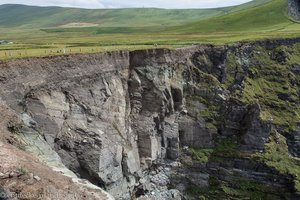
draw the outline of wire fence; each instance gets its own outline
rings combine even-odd
[[[86,53],[94,53],[98,52],[109,51],[109,48],[64,48],[62,49],[38,49],[18,50],[0,50],[0,59],[18,58],[24,57],[41,56],[61,55],[66,54]]]
[[[17,46],[8,48],[7,47],[3,48],[0,48],[0,59],[11,59],[15,58],[32,57],[39,57],[55,55],[73,54],[88,53],[105,52],[109,51],[128,50],[148,49],[159,48],[173,48],[178,46],[166,45],[158,45],[160,46],[152,45],[118,45],[116,46],[94,46],[72,47],[65,47],[59,48],[61,47],[53,48],[32,48],[25,49],[27,48],[21,48]]]

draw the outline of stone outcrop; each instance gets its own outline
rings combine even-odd
[[[289,149],[289,151],[292,155],[296,157],[300,157],[300,129],[299,125],[298,125],[295,131],[295,132],[287,137],[287,141]]]
[[[298,21],[300,20],[300,1],[298,0],[289,0],[288,5],[288,12],[289,16],[290,16],[294,19]]]
[[[249,78],[253,79],[260,75],[265,75],[270,82],[270,74],[275,72],[263,71],[259,73],[252,68],[262,65],[255,56],[263,54],[254,47],[264,48],[273,50],[283,44],[294,45],[297,40],[290,40],[283,43],[279,41],[238,44],[229,46],[215,46],[205,45],[173,50],[162,49],[127,52],[127,51],[86,55],[74,55],[4,61],[0,63],[0,96],[3,103],[15,116],[14,121],[2,122],[16,139],[10,142],[16,145],[18,140],[26,141],[25,149],[36,155],[53,169],[59,163],[60,169],[68,174],[67,169],[73,171],[71,176],[89,180],[95,187],[102,188],[118,199],[148,198],[161,199],[180,199],[189,190],[189,186],[209,187],[211,178],[233,185],[238,177],[276,188],[280,188],[291,197],[295,196],[293,178],[290,174],[282,174],[277,170],[245,155],[263,153],[274,129],[286,137],[291,155],[299,158],[299,130],[286,131],[288,126],[265,118],[266,109],[281,109],[282,104],[274,104],[273,97],[257,99],[247,89]],[[297,63],[289,64],[289,52],[275,51],[267,54],[272,65],[290,65],[290,77],[294,77],[291,91],[295,91],[299,84],[297,77]],[[278,92],[278,99],[299,105],[299,97],[287,96]],[[209,149],[210,154],[192,155],[189,149],[193,152],[203,149]],[[194,156],[200,160],[208,156],[205,164],[194,160]],[[172,183],[178,183],[179,188],[171,188]],[[38,151],[50,158],[45,160]],[[35,137],[41,138],[32,143]]]

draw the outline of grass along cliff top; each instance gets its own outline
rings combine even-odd
[[[11,43],[0,44],[0,59],[9,59],[23,57],[42,56],[75,53],[88,53],[118,50],[131,50],[153,48],[174,48],[194,44],[208,43],[215,44],[223,44],[241,41],[249,41],[274,38],[291,38],[300,36],[300,24],[288,17],[288,0],[256,0],[237,6],[212,9],[194,9],[172,10],[148,8],[132,9],[105,9],[95,10],[52,7],[41,7],[18,5],[0,5],[0,40],[7,41]]]

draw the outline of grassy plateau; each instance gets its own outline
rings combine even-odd
[[[174,48],[187,45],[203,43],[222,44],[243,41],[283,37],[300,37],[300,24],[290,19],[287,15],[287,0],[255,0],[238,6],[212,9],[185,9],[171,10],[150,8],[128,9],[105,9],[95,10],[52,7],[39,7],[19,5],[0,5],[0,40],[7,40],[15,43],[8,45],[0,45],[0,59],[7,59],[23,57],[53,55],[67,53],[88,53],[126,49],[131,50],[149,48]]]

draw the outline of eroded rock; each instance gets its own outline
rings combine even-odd
[[[286,133],[287,143],[292,156],[299,156],[298,129],[287,133],[287,123],[277,124],[262,117],[264,113],[269,119],[272,112],[262,112],[266,109],[286,109],[282,101],[295,105],[299,103],[296,94],[298,70],[295,63],[287,67],[292,74],[287,73],[292,80],[279,80],[275,84],[283,84],[283,91],[271,91],[272,96],[263,97],[261,90],[262,84],[266,84],[269,90],[274,88],[269,82],[275,81],[273,75],[281,76],[277,70],[264,71],[268,66],[264,66],[263,60],[256,58],[263,53],[278,66],[283,68],[289,64],[290,53],[279,51],[272,56],[275,47],[287,44],[291,46],[297,41],[278,41],[217,47],[208,45],[172,50],[163,49],[128,52],[118,52],[88,55],[66,56],[14,60],[1,63],[0,78],[2,76],[0,96],[15,116],[3,124],[16,136],[28,142],[26,149],[43,159],[52,167],[59,165],[64,173],[90,181],[96,187],[104,188],[117,199],[130,199],[135,197],[150,199],[179,199],[193,186],[201,188],[211,187],[212,178],[232,186],[238,177],[279,188],[283,187],[283,191],[293,196],[293,177],[283,174],[264,164],[239,156],[251,154],[263,153],[272,129],[277,129],[282,134]],[[167,164],[170,160],[183,162],[175,166]],[[258,91],[249,90],[248,86],[256,86]],[[185,154],[188,150],[193,150],[195,155]],[[259,52],[255,49],[255,45],[262,47]],[[174,189],[172,183],[178,183],[178,188]],[[40,176],[39,182],[43,182],[44,178]],[[261,52],[264,47],[269,52]],[[297,114],[288,112],[296,118]]]

